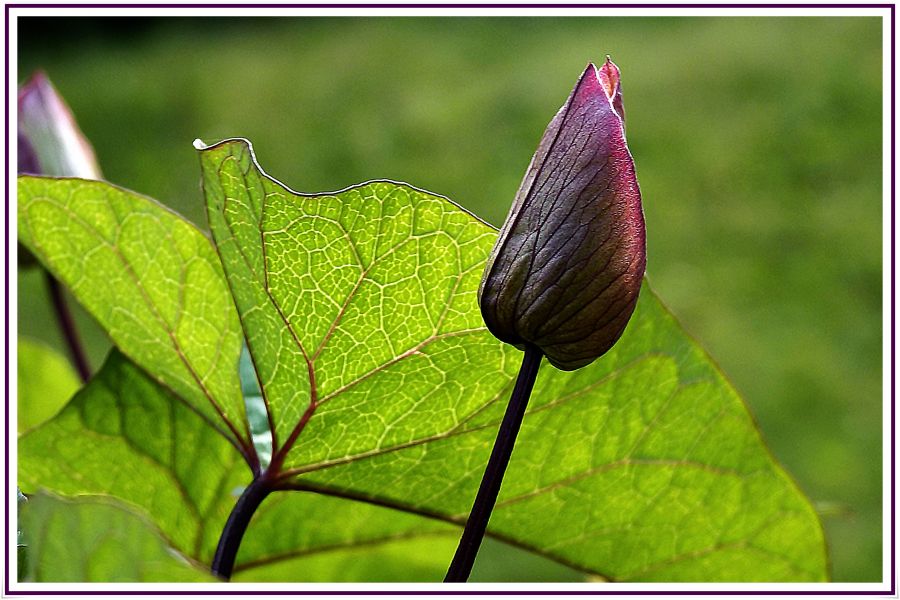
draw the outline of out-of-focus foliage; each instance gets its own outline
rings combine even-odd
[[[203,225],[195,153],[189,141],[241,135],[260,141],[262,161],[298,190],[334,189],[376,177],[402,179],[449,196],[496,224],[502,220],[546,121],[587,61],[609,53],[630,74],[625,88],[628,134],[644,196],[648,231],[648,271],[658,292],[711,352],[750,402],[772,449],[816,502],[839,507],[825,517],[835,580],[880,579],[881,283],[881,22],[873,18],[552,19],[427,19],[103,20],[55,21],[37,18],[20,22],[20,74],[43,66],[73,108],[109,180],[162,199]],[[37,272],[19,279],[20,331],[59,344]],[[100,364],[106,342],[95,327],[85,335],[94,364]]]
[[[17,349],[17,409],[18,431],[21,434],[53,417],[79,388],[81,383],[76,373],[65,357],[43,344],[27,338],[19,338]]]
[[[191,562],[173,551],[151,524],[119,503],[106,498],[65,501],[42,493],[31,497],[20,509],[23,528],[27,531],[28,549],[25,576],[28,580],[46,582],[77,582],[94,581],[117,582],[149,582],[160,581],[183,582],[211,582],[216,580],[203,566]]]

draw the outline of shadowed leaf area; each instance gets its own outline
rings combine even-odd
[[[21,513],[22,526],[30,532],[26,579],[53,582],[107,581],[114,582],[147,581],[210,582],[215,580],[203,567],[193,564],[169,548],[150,523],[110,499],[67,501],[45,494],[39,494],[30,498]]]
[[[497,232],[447,200],[399,183],[375,182],[325,195],[297,195],[261,173],[245,140],[231,140],[202,150],[201,159],[210,224],[255,367],[272,430],[272,465],[280,469],[282,485],[296,490],[271,494],[252,521],[237,558],[235,580],[441,580],[476,489],[521,356],[486,333],[477,307],[475,290]],[[743,403],[702,350],[690,340],[646,285],[632,321],[619,343],[604,358],[575,373],[563,373],[544,363],[489,528],[489,535],[598,577],[619,581],[822,581],[827,575],[821,526],[808,502],[769,455]],[[159,386],[155,361],[113,353],[100,373],[58,416],[21,439],[19,470],[25,492],[43,487],[62,495],[103,494],[116,495],[150,518],[176,550],[207,565],[236,494],[252,477],[234,446],[173,391]],[[70,194],[84,181],[43,181],[55,193]]]

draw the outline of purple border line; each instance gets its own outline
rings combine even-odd
[[[457,591],[432,590],[356,590],[348,588],[341,591],[333,590],[260,590],[249,588],[240,591],[227,589],[228,583],[221,583],[222,589],[195,591],[188,590],[144,591],[119,590],[81,591],[23,591],[5,592],[15,596],[154,596],[163,595],[198,596],[518,596],[678,596],[814,596],[818,597],[837,596],[880,596],[885,597],[894,595],[892,591],[786,591],[760,590],[756,591],[744,590],[727,591],[695,590],[680,591],[668,590],[599,590],[583,591],[561,590],[549,588],[545,591],[523,590],[509,590],[499,591],[462,588]]]
[[[890,458],[890,587],[881,591],[811,591],[728,590],[714,591],[638,590],[580,591],[548,589],[544,591],[430,590],[293,590],[160,590],[26,591],[10,589],[10,554],[5,555],[3,595],[36,596],[90,596],[133,595],[152,596],[162,595],[219,596],[254,595],[278,596],[297,595],[339,596],[404,596],[419,595],[442,596],[470,595],[493,596],[593,596],[608,595],[631,596],[641,595],[740,596],[843,596],[893,596],[897,595],[896,576],[896,372],[894,360],[896,353],[895,319],[896,275],[895,255],[896,245],[895,211],[896,195],[896,80],[895,71],[896,31],[896,3],[855,4],[851,3],[783,4],[769,3],[757,4],[693,3],[675,4],[653,3],[629,4],[620,3],[564,4],[499,4],[495,3],[391,4],[341,3],[275,4],[271,3],[249,4],[160,4],[82,3],[78,4],[46,3],[26,4],[9,2],[5,7],[5,85],[10,85],[10,10],[14,8],[188,8],[218,8],[222,9],[249,8],[472,8],[480,9],[553,8],[796,8],[890,8],[890,150],[890,260],[890,417],[891,421]],[[8,425],[10,400],[10,346],[9,331],[10,265],[8,256],[4,267],[5,289],[5,359],[4,370],[5,418]],[[5,88],[5,182],[8,190],[11,176],[9,164],[10,104],[8,89]],[[5,434],[5,481],[10,482],[10,433],[7,425]],[[10,538],[10,501],[6,493],[4,542]],[[11,224],[8,220],[10,200],[7,195],[6,204],[4,240],[8,251]]]
[[[198,596],[467,596],[653,596],[812,596],[820,597],[837,596],[893,596],[894,592],[890,590],[856,591],[838,591],[744,590],[643,590],[597,589],[580,591],[549,588],[545,591],[529,590],[493,590],[462,588],[458,590],[356,590],[352,588],[341,590],[261,590],[248,587],[242,591],[228,589],[229,583],[221,583],[222,589],[196,590],[148,590],[134,591],[130,590],[64,591],[17,591],[4,593],[19,596],[146,596],[171,595]],[[249,586],[254,584],[241,584]]]
[[[4,229],[4,256],[8,257],[4,265],[5,297],[5,312],[4,316],[5,330],[4,392],[5,402],[4,410],[6,427],[5,434],[5,447],[4,488],[10,480],[10,464],[9,459],[10,439],[9,435],[10,411],[10,368],[9,318],[10,286],[10,259],[6,253],[9,249],[9,233],[11,224],[7,222],[10,206],[10,200],[7,195],[5,207],[4,221],[6,225]],[[9,141],[10,127],[9,117],[10,109],[10,100],[8,87],[10,83],[9,12],[9,6],[5,11],[5,67],[4,90],[5,99],[4,103],[5,111],[4,115],[5,151],[5,174],[4,181],[8,193],[10,181],[10,145]],[[4,543],[8,543],[10,531],[10,519],[9,490],[7,490],[5,505],[5,512]],[[5,559],[4,574],[4,593],[9,595],[10,567],[10,562],[8,554]]]
[[[891,367],[890,400],[891,437],[890,444],[890,499],[891,503],[890,530],[891,541],[890,546],[890,595],[896,595],[896,443],[896,374],[895,369],[896,343],[895,331],[896,317],[895,301],[896,285],[896,267],[895,263],[896,239],[895,222],[896,188],[896,78],[895,70],[896,40],[895,28],[896,20],[896,7],[891,5],[890,14],[891,22],[890,49],[890,134],[890,205],[889,216],[891,220],[890,291],[890,340]]]
[[[694,3],[673,4],[659,3],[613,3],[605,4],[599,3],[585,4],[563,3],[508,4],[488,3],[469,4],[463,3],[419,4],[408,4],[388,3],[382,4],[348,3],[333,4],[319,3],[258,3],[213,4],[193,3],[188,4],[164,3],[119,4],[115,3],[51,3],[29,4],[15,3],[6,5],[7,9],[12,8],[184,8],[188,9],[205,8],[383,8],[391,9],[426,8],[478,8],[482,9],[507,8],[691,8],[877,8],[891,8],[892,34],[895,3],[869,3],[865,4],[843,3],[827,3],[805,4],[799,3],[779,4],[775,3],[757,4],[748,3],[730,4],[718,3],[714,4]]]

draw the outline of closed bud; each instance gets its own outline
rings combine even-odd
[[[623,110],[618,68],[608,59],[599,69],[590,63],[567,100],[547,128],[528,169],[487,264],[478,295],[483,318],[491,332],[502,341],[521,347],[530,344],[538,347],[555,367],[570,371],[589,364],[609,350],[620,337],[635,308],[646,264],[645,225],[633,160],[625,140]]]
[[[70,109],[44,73],[37,71],[18,91],[18,173],[27,174],[79,177],[89,179],[101,179],[101,174],[92,147],[79,129]]]
[[[101,174],[92,147],[79,129],[70,109],[43,72],[36,72],[18,89],[17,174],[81,177],[89,179],[101,179]],[[18,266],[23,269],[37,266],[37,260],[25,246],[18,243]]]

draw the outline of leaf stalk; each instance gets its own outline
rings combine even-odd
[[[512,452],[537,375],[544,354],[537,346],[526,344],[523,359],[512,394],[501,424],[479,488],[460,541],[445,578],[443,582],[467,582],[498,496],[504,474],[510,459]]]
[[[91,368],[79,336],[74,319],[65,297],[62,287],[49,271],[44,271],[48,291],[61,332],[65,340],[75,367],[83,383],[87,382],[91,376]]]
[[[244,490],[231,512],[221,534],[211,567],[212,573],[223,580],[229,580],[232,574],[236,556],[243,536],[253,515],[263,501],[274,489],[271,481],[266,472],[255,478]]]

